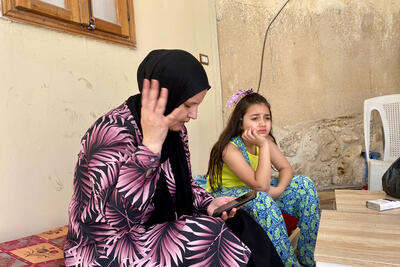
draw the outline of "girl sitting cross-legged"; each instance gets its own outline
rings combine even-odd
[[[258,190],[257,197],[242,208],[249,212],[263,228],[274,245],[285,266],[315,266],[314,253],[320,218],[320,207],[316,189],[310,178],[300,175],[293,175],[293,170],[288,161],[278,147],[272,132],[272,117],[270,105],[264,97],[250,89],[246,91],[242,90],[235,94],[228,102],[236,104],[226,127],[212,149],[207,174],[207,190],[215,196],[239,196],[251,190]],[[282,214],[287,213],[299,219],[300,235],[297,247],[297,257],[289,240]],[[279,172],[279,177],[273,179],[270,172],[273,167]]]

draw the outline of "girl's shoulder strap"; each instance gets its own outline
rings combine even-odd
[[[232,141],[241,151],[243,156],[247,163],[251,166],[249,157],[247,151],[246,147],[241,137],[240,136],[236,136],[231,139],[231,143]]]

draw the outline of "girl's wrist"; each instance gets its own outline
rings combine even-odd
[[[280,196],[284,191],[286,189],[282,186],[279,186],[278,184],[277,189],[277,190]]]
[[[260,149],[263,149],[268,148],[268,143],[269,142],[265,141],[258,144],[258,145]]]

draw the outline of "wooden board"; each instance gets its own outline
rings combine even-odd
[[[343,212],[332,210],[322,210],[320,225],[315,253],[315,258],[317,262],[323,262],[356,266],[400,266],[400,216],[396,215],[379,215],[371,213],[359,213]]]
[[[336,208],[338,211],[345,212],[373,213],[376,214],[394,215],[395,214],[400,215],[400,208],[396,209],[383,211],[380,212],[366,207],[366,201],[376,199],[382,198],[386,198],[397,199],[387,195],[384,191],[355,190],[335,190]]]

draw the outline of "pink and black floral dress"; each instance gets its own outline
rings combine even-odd
[[[184,215],[174,221],[161,223],[146,228],[145,223],[150,217],[154,209],[152,201],[161,170],[166,174],[168,191],[174,200],[175,193],[175,183],[168,160],[161,164],[159,154],[155,154],[141,144],[142,136],[126,103],[106,114],[96,121],[83,137],[75,171],[73,196],[69,208],[69,230],[64,250],[66,266],[245,266],[250,256],[250,250],[237,238],[220,218],[214,218],[206,215],[206,209],[213,197],[191,179],[194,212],[192,216]],[[190,171],[190,157],[188,147],[187,132],[184,127],[181,134]]]

